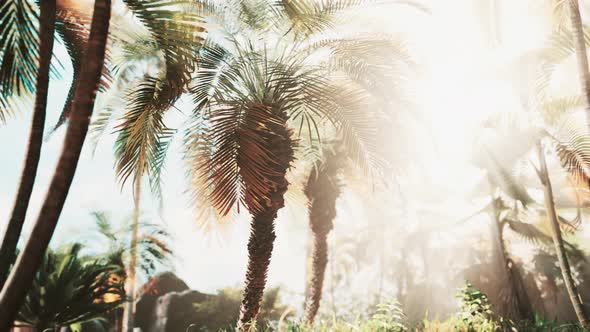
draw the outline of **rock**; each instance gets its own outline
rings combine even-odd
[[[171,272],[167,272],[156,276],[149,280],[141,289],[140,294],[136,302],[136,307],[135,326],[140,328],[142,332],[171,332],[186,331],[194,322],[203,321],[203,317],[197,317],[198,314],[194,307],[194,304],[204,302],[214,296],[188,289],[188,286]]]

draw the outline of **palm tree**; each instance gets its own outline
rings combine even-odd
[[[554,201],[553,195],[553,191],[545,157],[545,152],[541,143],[536,144],[540,163],[540,167],[538,171],[538,175],[544,188],[545,207],[546,207],[551,228],[551,232],[555,248],[564,282],[576,315],[581,325],[585,328],[589,327],[589,323],[584,312],[581,299],[575,285],[572,275],[562,236]]]
[[[195,197],[200,195],[222,214],[227,214],[235,206],[244,206],[252,215],[250,238],[248,244],[249,261],[247,269],[245,286],[238,324],[238,331],[249,331],[258,313],[263,293],[275,238],[274,223],[278,210],[284,206],[284,197],[288,184],[285,176],[294,156],[293,132],[288,126],[289,112],[305,101],[295,100],[297,92],[314,77],[305,72],[296,76],[302,69],[297,63],[274,63],[262,54],[247,50],[238,50],[235,57],[217,63],[230,62],[227,67],[212,67],[220,71],[219,85],[198,87],[194,91],[196,98],[208,97],[206,93],[211,87],[214,91],[212,100],[202,100],[197,111],[202,114],[211,113],[205,118],[196,119],[195,129],[187,146],[187,155],[197,173],[192,176],[197,186]],[[210,57],[220,60],[219,55],[232,56],[220,48],[212,49]]]
[[[305,193],[308,198],[309,204],[309,222],[312,235],[311,263],[310,278],[306,294],[307,298],[305,310],[305,321],[312,326],[319,307],[322,293],[324,277],[328,258],[327,236],[333,227],[333,221],[336,216],[336,201],[340,193],[340,184],[338,178],[339,172],[342,167],[342,159],[340,154],[332,149],[325,152],[322,160],[317,162],[314,166],[309,175],[305,189]]]
[[[516,126],[512,123],[499,131],[496,139],[479,142],[485,152],[477,160],[478,166],[487,170],[490,186],[492,190],[491,203],[483,210],[488,210],[493,217],[491,227],[494,244],[494,259],[501,264],[506,286],[511,287],[505,291],[498,291],[507,294],[499,298],[507,308],[508,315],[516,314],[515,318],[530,318],[530,299],[523,287],[522,277],[517,265],[510,256],[505,244],[504,235],[506,228],[542,250],[560,255],[553,245],[552,232],[542,230],[545,225],[528,221],[534,213],[542,219],[547,226],[551,226],[551,207],[538,208],[534,199],[529,195],[527,188],[534,187],[534,183],[526,183],[514,174],[515,165],[531,151],[538,140],[546,136],[551,137],[558,146],[557,150],[564,169],[576,177],[580,167],[576,163],[583,159],[583,151],[579,151],[582,146],[575,142],[580,130],[573,127],[564,125],[555,119],[551,120],[549,115],[557,112],[542,113],[546,121],[544,129],[533,126]],[[560,229],[574,231],[581,220],[577,217],[571,222],[555,212]],[[570,243],[564,241],[564,254],[579,257],[581,253]],[[566,109],[561,109],[559,117],[567,119]],[[544,180],[541,171],[537,173],[543,184]],[[490,120],[489,125],[496,122]],[[566,271],[564,275],[572,275]]]
[[[5,286],[0,295],[0,307],[3,309],[0,314],[0,331],[8,331],[17,313],[38,268],[54,231],[74,176],[81,150],[85,139],[92,112],[102,70],[110,19],[111,4],[110,0],[98,0],[95,2],[88,48],[84,56],[79,84],[76,85],[70,123],[67,130],[63,149],[46,197],[41,209],[40,214]]]
[[[197,108],[193,122],[185,139],[186,155],[195,189],[194,197],[203,203],[202,208],[210,204],[220,215],[226,215],[236,207],[238,212],[243,205],[252,215],[250,239],[248,245],[249,258],[244,295],[238,325],[239,330],[248,330],[256,318],[264,288],[274,240],[274,221],[278,211],[284,204],[283,194],[287,189],[286,173],[294,157],[293,131],[290,127],[292,120],[297,120],[296,125],[308,124],[310,133],[314,125],[325,119],[335,124],[337,129],[345,133],[343,142],[357,152],[354,156],[362,161],[369,152],[366,144],[367,134],[359,124],[358,109],[368,101],[363,91],[344,84],[338,84],[328,78],[323,68],[306,64],[299,54],[280,54],[273,59],[267,50],[257,51],[248,46],[241,48],[238,41],[233,41],[236,49],[232,51],[216,45],[203,50],[201,61],[203,69],[197,73],[197,82],[211,82],[211,77],[218,77],[212,84],[198,84],[193,91]]]
[[[180,2],[144,1],[126,0],[124,2],[141,24],[141,27],[129,27],[130,33],[123,33],[116,36],[113,44],[115,65],[113,72],[117,88],[129,89],[125,97],[127,107],[116,130],[119,135],[115,145],[116,171],[123,184],[131,176],[133,180],[134,214],[129,262],[127,291],[129,300],[126,306],[123,330],[132,331],[133,327],[137,253],[137,248],[140,224],[139,219],[141,184],[144,175],[148,175],[152,191],[160,198],[160,172],[163,167],[165,154],[172,141],[173,131],[164,125],[163,116],[188,89],[191,74],[194,70],[198,51],[203,39],[202,18],[192,10],[183,10],[177,6]],[[92,125],[92,131],[98,139],[114,118],[113,108],[107,108],[98,114]]]
[[[35,92],[35,105],[25,160],[13,208],[0,248],[0,289],[2,289],[7,277],[10,266],[14,259],[15,251],[22,229],[34,184],[40,157],[45,122],[50,66],[53,50],[56,5],[55,0],[49,0],[40,2],[39,39],[40,43],[39,50],[39,62]],[[27,32],[27,25],[16,27]],[[10,31],[8,27],[2,27],[2,31]],[[19,4],[27,7],[27,2]],[[9,1],[4,6],[11,6]],[[3,41],[9,36],[2,36]],[[10,20],[3,21],[5,25]],[[1,49],[7,52],[3,47]]]
[[[339,85],[340,91],[315,68],[310,69],[296,57],[281,56],[277,59],[270,58],[268,54],[249,49],[238,48],[233,54],[219,46],[203,51],[202,63],[205,70],[197,73],[197,78],[218,77],[213,87],[204,84],[196,86],[194,92],[198,112],[193,127],[186,140],[188,162],[193,168],[191,177],[196,188],[194,198],[203,199],[222,215],[227,215],[236,205],[238,213],[241,206],[245,206],[252,216],[250,238],[248,244],[249,259],[244,293],[237,330],[244,331],[249,330],[258,312],[264,289],[274,241],[274,221],[278,211],[284,204],[283,196],[287,188],[286,172],[294,158],[293,130],[289,128],[289,119],[301,119],[300,124],[320,123],[323,117],[329,118],[347,133],[348,144],[355,145],[361,158],[366,151],[351,132],[358,130],[343,114],[366,98]]]

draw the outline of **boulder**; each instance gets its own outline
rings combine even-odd
[[[198,317],[198,313],[195,309],[194,305],[208,300],[214,295],[211,295],[188,289],[187,284],[171,272],[167,272],[158,275],[150,279],[142,288],[137,299],[136,304],[135,326],[140,328],[142,332],[172,332],[185,331],[192,325],[196,327],[195,322],[204,321],[204,317]]]

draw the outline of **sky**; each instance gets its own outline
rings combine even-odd
[[[503,108],[514,108],[517,102],[516,97],[493,67],[495,60],[510,56],[510,51],[532,48],[541,41],[541,34],[535,33],[541,26],[540,18],[530,13],[533,1],[525,0],[510,0],[511,8],[503,7],[506,54],[493,53],[479,41],[477,18],[473,14],[473,0],[432,0],[426,1],[432,9],[431,17],[391,8],[369,12],[372,24],[385,31],[402,32],[409,36],[412,46],[427,73],[418,79],[416,95],[432,126],[432,134],[441,154],[434,156],[429,172],[432,178],[440,180],[444,186],[471,185],[477,175],[472,169],[464,166],[480,121],[491,113]],[[212,292],[222,287],[241,285],[244,278],[247,261],[246,245],[249,232],[248,218],[242,217],[212,232],[205,232],[200,228],[184,192],[186,180],[179,153],[180,141],[176,140],[164,174],[164,208],[160,212],[146,189],[143,195],[143,213],[146,219],[164,223],[172,233],[175,256],[173,268],[190,286],[198,290]],[[110,212],[116,221],[130,216],[133,202],[128,185],[121,188],[114,175],[113,143],[116,136],[107,134],[93,153],[90,141],[85,144],[75,177],[52,243],[56,245],[66,242],[78,241],[94,231],[94,224],[89,212],[99,210]],[[307,225],[304,204],[291,200],[280,212],[277,222],[277,237],[269,274],[269,285],[284,285],[297,296],[301,296],[304,286]],[[0,167],[0,183],[4,184],[0,193],[0,220],[8,220],[22,165],[31,117],[30,111],[16,116],[0,127],[0,141],[5,145]],[[26,234],[37,216],[59,155],[65,131],[62,127],[44,142],[39,170],[25,228]],[[56,43],[56,56],[65,66],[60,79],[54,79],[50,82],[47,128],[55,124],[67,94],[71,80],[71,68],[63,45]],[[363,216],[362,206],[350,196],[346,195],[338,203],[338,223],[354,222]],[[99,243],[87,243],[88,247],[101,248]],[[454,189],[455,193],[468,188]]]

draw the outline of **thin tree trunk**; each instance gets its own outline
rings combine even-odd
[[[141,196],[141,180],[139,179],[135,181],[134,192],[134,207],[132,225],[132,235],[130,247],[130,260],[127,273],[127,301],[125,308],[123,322],[123,332],[133,332],[134,326],[135,301],[136,293],[136,277],[137,255],[137,247],[139,228],[139,219]]]
[[[539,142],[537,146],[540,163],[539,175],[544,189],[545,204],[552,234],[552,236],[562,275],[568,294],[576,315],[581,325],[586,329],[590,326],[583,310],[582,302],[575,285],[570,268],[563,241],[554,202],[552,187],[547,167],[543,145]]]
[[[0,332],[5,332],[9,330],[38,269],[54,232],[56,226],[74,176],[84,141],[87,133],[102,70],[110,20],[111,0],[96,0],[95,2],[88,49],[84,56],[79,85],[77,83],[70,123],[67,129],[62,152],[39,215],[21,254],[20,254],[4,288],[0,294]]]
[[[277,210],[269,210],[254,217],[251,223],[251,231],[248,243],[248,248],[249,258],[247,270],[245,287],[241,305],[237,329],[239,331],[250,331],[255,325],[255,321],[259,311],[267,278],[268,269],[276,236],[274,229],[274,220],[277,214]]]
[[[581,17],[578,0],[568,0],[570,16],[571,26],[574,38],[574,42],[578,67],[580,84],[581,84],[582,92],[585,105],[587,124],[590,129],[590,76],[589,67],[582,20]]]
[[[55,24],[56,6],[56,0],[40,1],[40,23],[39,38],[40,42],[39,57],[39,65],[36,84],[36,93],[34,110],[25,160],[11,216],[5,231],[0,250],[0,290],[3,288],[11,265],[15,258],[16,247],[21,234],[34,184],[40,158],[46,114],[47,99],[49,80],[49,72],[53,49]]]

